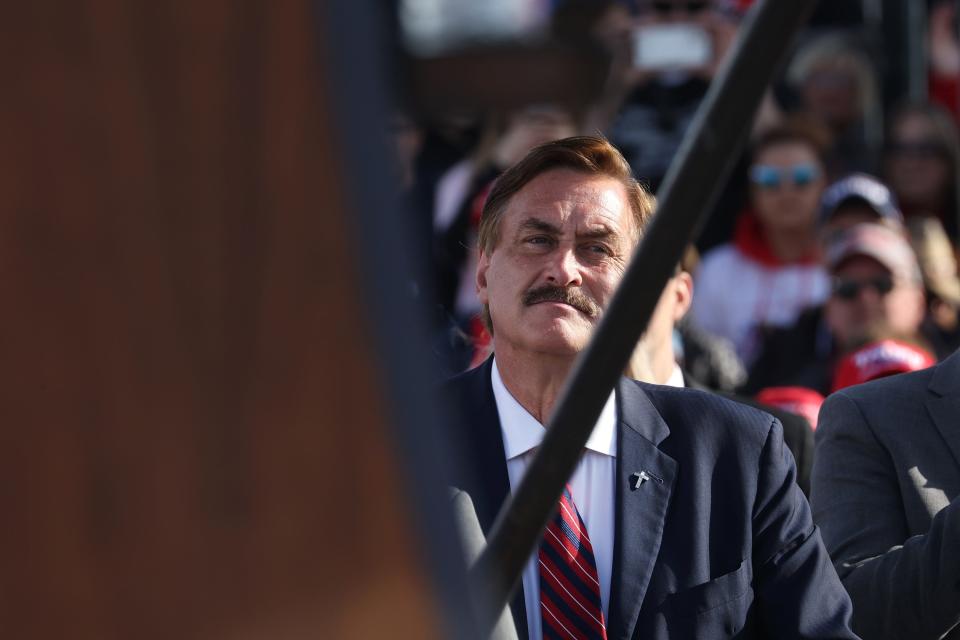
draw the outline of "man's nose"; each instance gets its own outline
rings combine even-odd
[[[880,302],[884,296],[875,286],[866,285],[861,287],[857,297],[859,301],[868,304],[876,304]]]
[[[553,255],[551,260],[548,266],[547,277],[548,282],[565,287],[582,285],[582,280],[581,265],[577,258],[576,253],[574,248],[559,248]]]

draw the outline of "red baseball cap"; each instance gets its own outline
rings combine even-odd
[[[836,365],[832,391],[891,375],[924,369],[936,364],[936,360],[929,352],[915,345],[891,339],[887,339],[871,343],[847,355]]]
[[[782,386],[778,387],[769,387],[762,390],[756,395],[756,401],[797,414],[807,419],[812,428],[816,429],[819,411],[824,399],[820,393],[810,388],[799,386]]]

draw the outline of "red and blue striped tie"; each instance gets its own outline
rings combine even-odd
[[[542,636],[546,639],[607,639],[595,559],[585,525],[577,510],[567,485],[561,497],[558,511],[547,527],[539,550],[540,602],[542,621]]]

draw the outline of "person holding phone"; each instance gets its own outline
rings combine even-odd
[[[662,179],[717,69],[736,33],[736,23],[710,0],[653,0],[642,5],[638,17],[632,21],[629,36],[625,40],[629,49],[621,76],[623,100],[608,129],[609,138],[627,157],[636,174],[648,179],[654,191]]]

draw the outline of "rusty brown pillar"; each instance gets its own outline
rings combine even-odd
[[[13,638],[298,638],[437,637],[437,608],[421,558],[410,553],[417,540],[390,431],[391,418],[346,220],[353,207],[329,93],[329,60],[317,42],[318,17],[306,3],[89,0],[63,3],[40,0],[8,6],[0,31],[0,141],[0,299],[3,305],[0,378],[0,634]]]

